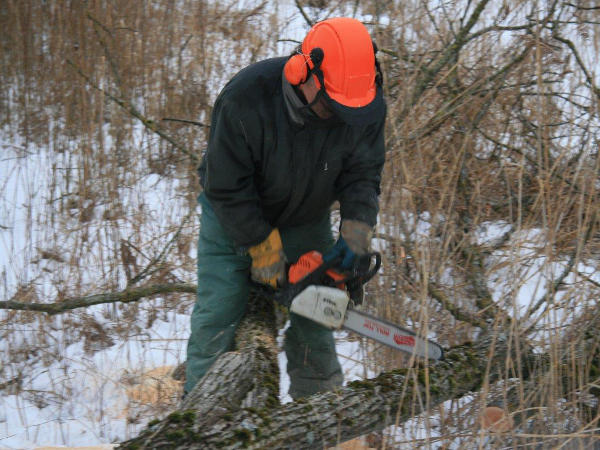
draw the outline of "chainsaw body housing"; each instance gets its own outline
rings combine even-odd
[[[340,329],[344,322],[346,312],[350,298],[347,291],[332,287],[313,285],[309,285],[293,299],[289,310],[294,313],[309,319],[331,329]]]

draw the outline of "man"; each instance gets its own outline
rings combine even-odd
[[[199,198],[202,214],[198,251],[198,299],[191,317],[191,334],[188,345],[185,393],[191,390],[220,354],[232,349],[235,330],[245,311],[251,280],[275,287],[286,282],[286,263],[292,263],[309,250],[319,250],[328,258],[341,255],[346,267],[350,267],[356,257],[368,252],[378,210],[380,175],[384,160],[384,138],[385,104],[382,96],[381,77],[372,40],[363,24],[352,18],[333,18],[316,24],[306,36],[299,50],[289,58],[274,58],[253,64],[239,72],[220,93],[214,106],[207,152],[199,171],[204,193]],[[291,380],[290,395],[295,399],[342,385],[343,375],[336,354],[332,332],[307,319],[291,314],[284,346],[288,360],[287,370]],[[340,237],[334,247],[329,214],[331,204],[337,200],[341,203]]]

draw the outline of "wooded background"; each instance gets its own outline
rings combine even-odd
[[[381,347],[372,347],[363,363],[370,372],[385,374],[375,384],[349,386],[337,404],[371,405],[367,412],[312,435],[319,445],[328,445],[394,424],[399,425],[419,414],[438,417],[436,425],[423,418],[421,440],[406,445],[440,446],[591,445],[598,426],[598,313],[600,236],[598,211],[599,165],[598,145],[600,92],[598,74],[600,7],[593,0],[409,1],[252,1],[210,2],[198,0],[53,2],[4,0],[0,4],[0,122],[2,135],[0,163],[0,244],[4,257],[0,273],[2,353],[0,386],[6,393],[61,402],[66,396],[32,390],[31,365],[59,361],[66,345],[83,341],[88,352],[100,351],[152,327],[153,321],[173,311],[188,313],[194,300],[195,242],[198,231],[196,167],[205,148],[212,102],[225,83],[238,69],[263,58],[288,54],[315,21],[339,15],[363,19],[379,46],[388,107],[387,146],[376,247],[383,253],[383,269],[368,286],[366,305],[371,312],[424,333],[446,347],[455,359],[428,367]],[[264,425],[262,433],[237,433],[231,412],[219,412],[215,421],[234,430],[228,445],[276,446],[295,437],[267,435],[283,425]],[[498,403],[515,423],[508,433],[491,434],[476,425],[480,409]],[[263,398],[261,417],[289,417]],[[185,435],[172,433],[182,422],[164,420],[173,444]],[[309,401],[315,407],[333,404],[333,394]],[[202,441],[207,426],[198,423],[193,435]],[[385,435],[381,446],[400,446],[392,435]],[[103,310],[87,311],[93,304],[103,304]],[[61,332],[60,343],[51,330]],[[383,403],[367,403],[373,396]]]

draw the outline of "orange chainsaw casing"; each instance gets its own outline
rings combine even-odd
[[[301,256],[296,263],[291,266],[288,273],[288,280],[291,284],[295,284],[311,273],[323,264],[323,258],[321,253],[315,250],[306,253]],[[345,290],[345,285],[342,283],[335,283],[344,279],[344,275],[337,272],[332,269],[330,269],[325,272],[332,279],[337,288]]]

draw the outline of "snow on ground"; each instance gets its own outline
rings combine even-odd
[[[162,367],[174,367],[185,360],[185,350],[189,329],[191,302],[176,312],[160,304],[160,300],[143,301],[139,318],[140,324],[147,322],[149,312],[154,306],[165,312],[148,328],[142,326],[125,340],[90,353],[84,342],[66,336],[60,321],[47,331],[49,342],[55,341],[59,359],[49,362],[43,358],[31,365],[22,387],[27,395],[8,393],[0,399],[0,449],[27,449],[39,446],[62,445],[77,446],[106,444],[124,440],[137,434],[155,414],[133,405],[128,394],[133,379],[143,372]],[[494,274],[490,288],[498,302],[515,301],[515,311],[520,314],[545,292],[547,280],[557,277],[564,267],[564,261],[554,261],[551,265],[539,251],[543,241],[541,230],[528,230],[513,235],[514,242],[492,256],[490,269]],[[30,251],[25,242],[14,238],[26,234],[29,218],[27,214],[28,205],[41,200],[32,181],[39,156],[32,156],[30,164],[14,166],[14,159],[0,161],[0,175],[6,180],[0,224],[7,228],[0,237],[2,248],[0,263],[4,270],[24,267],[16,258],[26,261]],[[363,340],[337,332],[338,350],[347,382],[376,375],[366,363],[366,352]],[[438,436],[440,417],[419,416],[391,432],[396,436],[398,448],[413,448],[416,442],[425,444]],[[150,204],[157,215],[165,209],[160,192],[168,189],[155,175],[138,179],[138,187],[129,188],[129,200],[138,204]],[[21,344],[34,341],[42,321],[33,320],[12,328],[11,338],[0,343],[0,351],[5,354]],[[508,229],[507,223],[486,223],[477,238],[479,244],[494,245]],[[86,309],[85,313],[101,323],[110,323],[113,310],[102,305]],[[289,402],[289,379],[285,371],[286,359],[283,351],[279,356],[281,375],[281,402]],[[430,217],[425,214],[413,221],[416,239],[428,239]],[[5,288],[6,293],[17,281],[18,271],[14,270]],[[505,261],[522,260],[518,274]],[[576,269],[593,277],[592,269],[580,264]],[[384,241],[376,241],[378,250],[383,250]],[[21,186],[25,189],[11,191],[9,186]],[[154,194],[151,202],[146,196],[149,191]],[[565,304],[559,311],[566,311],[570,304]],[[278,338],[281,345],[284,329]]]
[[[162,367],[173,367],[184,361],[186,341],[189,333],[189,318],[190,303],[176,312],[165,307],[164,312],[149,328],[142,326],[125,340],[90,353],[83,341],[65,337],[66,331],[60,326],[51,327],[47,332],[49,341],[55,341],[60,358],[52,363],[40,358],[25,376],[24,395],[7,394],[0,398],[0,449],[26,449],[38,446],[63,445],[77,446],[105,444],[124,440],[137,434],[151,418],[138,406],[132,406],[128,393],[134,378],[142,372]],[[557,277],[564,267],[564,261],[555,261],[550,264],[539,250],[544,240],[540,230],[526,230],[513,236],[513,244],[494,254],[490,268],[493,272],[491,288],[497,301],[515,301],[517,313],[522,313],[545,292],[547,280]],[[18,239],[29,231],[28,205],[42,202],[34,182],[37,155],[32,157],[30,164],[14,164],[14,159],[0,161],[0,175],[5,180],[1,223],[2,227],[0,263],[6,273],[13,269],[12,275],[7,276],[6,293],[18,280],[18,272],[31,254],[24,239]],[[342,332],[337,332],[338,350],[347,382],[376,375],[365,362],[366,351],[362,341]],[[440,418],[421,416],[413,419],[395,431],[398,448],[414,448],[415,442],[426,443],[435,437]],[[129,188],[129,200],[138,204],[149,204],[158,216],[165,208],[160,191],[168,190],[155,175],[138,179],[138,187]],[[41,321],[34,320],[12,328],[11,339],[0,342],[0,351],[5,354],[21,344],[34,341]],[[507,223],[486,223],[477,238],[479,244],[497,242],[508,229]],[[416,239],[428,239],[430,218],[425,214],[413,221]],[[279,360],[281,372],[281,402],[292,401],[288,394],[289,380],[285,371],[285,353],[280,353]],[[102,323],[111,322],[111,308],[96,306],[84,312]],[[523,260],[519,273],[513,273],[511,266],[503,263],[510,260]],[[150,308],[142,307],[139,319],[142,324],[147,321]],[[576,269],[593,277],[592,269],[580,264]],[[153,306],[161,310],[160,300],[153,300]],[[377,241],[378,250],[383,249],[384,241]],[[19,186],[25,189],[9,191],[11,186]],[[148,191],[153,193],[153,201],[147,198]],[[132,422],[132,409],[138,408]],[[281,345],[284,329],[278,338]],[[565,304],[562,311],[571,305]]]
[[[40,392],[39,402],[43,402],[44,396],[50,400],[50,391],[57,396],[57,401],[35,404],[35,398],[26,401],[22,395],[8,395],[0,398],[0,448],[33,448],[40,445],[60,445],[81,446],[115,442],[134,435],[148,420],[135,424],[127,424],[127,412],[130,401],[127,395],[128,376],[161,366],[175,366],[184,360],[185,343],[189,332],[189,319],[186,314],[168,314],[167,320],[156,320],[152,327],[124,342],[117,343],[109,348],[90,355],[84,348],[83,343],[74,343],[65,348],[61,360],[47,367],[37,363],[32,370],[38,373],[24,389]]]
[[[84,350],[82,343],[75,343],[64,349],[63,360],[44,368],[40,363],[32,369],[38,372],[27,389],[41,393],[52,392],[61,397],[61,401],[35,405],[34,399],[27,400],[21,395],[6,395],[0,399],[0,448],[13,449],[24,449],[56,445],[80,446],[106,444],[121,441],[138,433],[154,416],[141,416],[138,423],[128,423],[128,410],[132,402],[128,395],[129,377],[157,367],[175,366],[185,360],[185,348],[189,331],[189,317],[185,314],[170,313],[165,320],[158,320],[142,334],[91,355]],[[347,382],[371,375],[362,365],[363,349],[358,340],[349,340],[346,333],[340,332],[335,334],[339,344],[338,349]],[[292,400],[287,393],[289,387],[289,379],[285,371],[286,359],[282,351],[279,358],[281,377],[281,402],[286,403]],[[279,343],[283,341],[284,328],[280,333]]]

